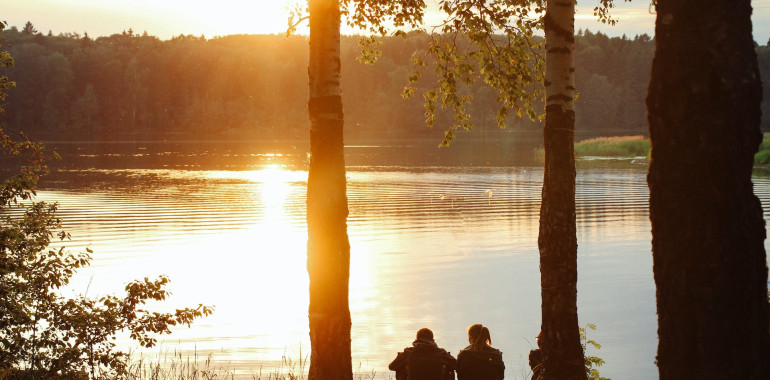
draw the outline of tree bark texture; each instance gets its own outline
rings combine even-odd
[[[309,75],[310,154],[307,201],[308,247],[307,267],[309,275],[309,323],[311,347],[309,380],[352,380],[351,345],[351,321],[348,300],[350,252],[346,221],[348,214],[345,168],[343,150],[343,116],[340,77],[340,15],[339,2],[335,0],[310,0]]]
[[[648,182],[650,190],[650,215],[653,237],[652,244],[657,300],[659,346],[657,360],[661,380],[700,379],[770,379],[770,340],[768,332],[767,267],[764,247],[765,229],[761,205],[753,191],[751,176],[754,155],[762,138],[759,127],[760,117],[761,85],[753,43],[750,0],[657,0],[656,47],[647,102],[652,150]]]
[[[577,311],[577,250],[575,196],[574,127],[575,118],[574,105],[574,69],[573,62],[574,40],[574,2],[570,0],[549,0],[544,20],[546,43],[546,79],[545,83],[546,107],[546,117],[544,131],[545,163],[540,218],[539,239],[542,305],[543,379],[560,380],[586,379],[582,347],[580,341]]]

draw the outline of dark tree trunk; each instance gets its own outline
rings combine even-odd
[[[310,0],[309,4],[310,18],[310,51],[308,72],[309,76],[310,98],[308,105],[311,124],[311,152],[308,182],[307,207],[308,239],[308,256],[307,265],[310,283],[309,323],[311,347],[309,380],[352,380],[351,345],[351,321],[348,302],[348,290],[350,251],[346,221],[348,215],[345,168],[343,152],[343,118],[340,83],[340,17],[339,2],[335,0]]]
[[[544,132],[545,161],[539,233],[542,308],[543,380],[586,380],[582,346],[580,342],[577,308],[577,253],[575,191],[574,131],[575,114],[574,109],[574,2],[570,0],[548,0],[544,21],[546,44],[546,116]]]
[[[582,347],[580,343],[577,309],[577,255],[575,193],[574,128],[575,114],[571,111],[563,112],[560,107],[552,106],[547,108],[544,136],[546,157],[540,221],[539,237],[542,307],[542,330],[544,379],[556,380],[565,379],[586,379]]]
[[[754,194],[751,179],[753,157],[762,138],[759,127],[761,87],[752,35],[750,0],[657,0],[656,47],[648,98],[650,133],[653,148],[649,177],[652,242],[657,299],[659,343],[657,361],[661,380],[700,379],[770,379],[770,340],[768,331],[767,270],[764,246],[765,230],[761,206]]]

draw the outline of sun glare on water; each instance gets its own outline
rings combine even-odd
[[[196,202],[198,192],[211,200],[208,204],[183,203],[178,206],[188,210],[187,217],[169,224],[155,226],[158,230],[149,229],[136,235],[144,239],[158,239],[161,243],[148,245],[143,261],[129,254],[125,264],[111,267],[114,273],[105,279],[103,274],[96,278],[106,286],[120,287],[127,276],[139,273],[153,277],[157,274],[166,274],[172,281],[169,289],[174,295],[156,307],[159,312],[200,304],[215,306],[213,314],[193,324],[191,328],[179,325],[171,336],[162,338],[158,349],[138,350],[153,358],[162,355],[163,349],[203,355],[213,353],[217,362],[227,362],[246,367],[270,366],[284,356],[298,359],[309,346],[307,314],[309,299],[309,280],[306,268],[307,250],[307,231],[305,207],[307,171],[286,170],[277,155],[273,164],[251,171],[207,171],[190,174],[200,182],[193,187],[197,196],[179,198],[177,202]],[[408,248],[396,246],[379,225],[370,228],[359,225],[353,217],[349,228],[351,247],[350,304],[352,316],[361,326],[354,331],[356,352],[367,353],[382,342],[382,332],[392,333],[396,309],[392,308],[378,285],[385,274],[380,264],[394,265],[391,260],[400,260],[401,256],[378,257],[371,254],[383,249],[400,252]],[[117,241],[113,247],[101,245],[96,249],[101,253],[119,248]],[[349,181],[360,181],[361,175],[351,174]],[[205,227],[196,226],[200,219],[206,219]],[[88,278],[84,278],[80,290],[88,285]]]
[[[215,313],[196,325],[217,336],[218,342],[203,342],[196,329],[178,329],[173,337],[183,349],[222,350],[222,341],[226,341],[227,353],[219,352],[219,359],[239,361],[245,360],[266,361],[278,359],[282,350],[306,346],[307,329],[308,281],[306,269],[306,246],[307,236],[302,209],[307,172],[285,170],[278,164],[254,171],[207,171],[206,177],[213,180],[236,181],[247,204],[254,204],[253,218],[239,228],[200,238],[193,242],[184,259],[204,268],[203,273],[217,273],[217,284],[199,280],[200,273],[176,273],[172,275],[175,283],[184,288],[185,300],[179,300],[180,304],[205,301],[215,306]],[[271,349],[251,349],[255,345]]]

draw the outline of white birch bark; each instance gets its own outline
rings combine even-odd
[[[546,80],[545,85],[546,107],[553,105],[560,105],[563,111],[574,111],[574,98],[575,94],[573,53],[574,49],[574,23],[575,5],[573,0],[549,0],[547,4],[545,26],[546,56],[545,64],[546,68],[545,72]]]

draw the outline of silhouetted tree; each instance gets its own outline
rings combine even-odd
[[[22,33],[27,34],[33,35],[38,33],[38,31],[33,25],[30,21],[27,21],[21,31]]]
[[[770,335],[768,331],[767,268],[764,245],[765,229],[761,204],[754,194],[751,179],[753,157],[762,138],[759,128],[761,87],[752,36],[750,0],[719,0],[706,2],[694,0],[657,0],[656,47],[648,98],[652,158],[649,175],[652,242],[657,299],[659,342],[657,360],[661,380],[688,379],[770,379]]]

